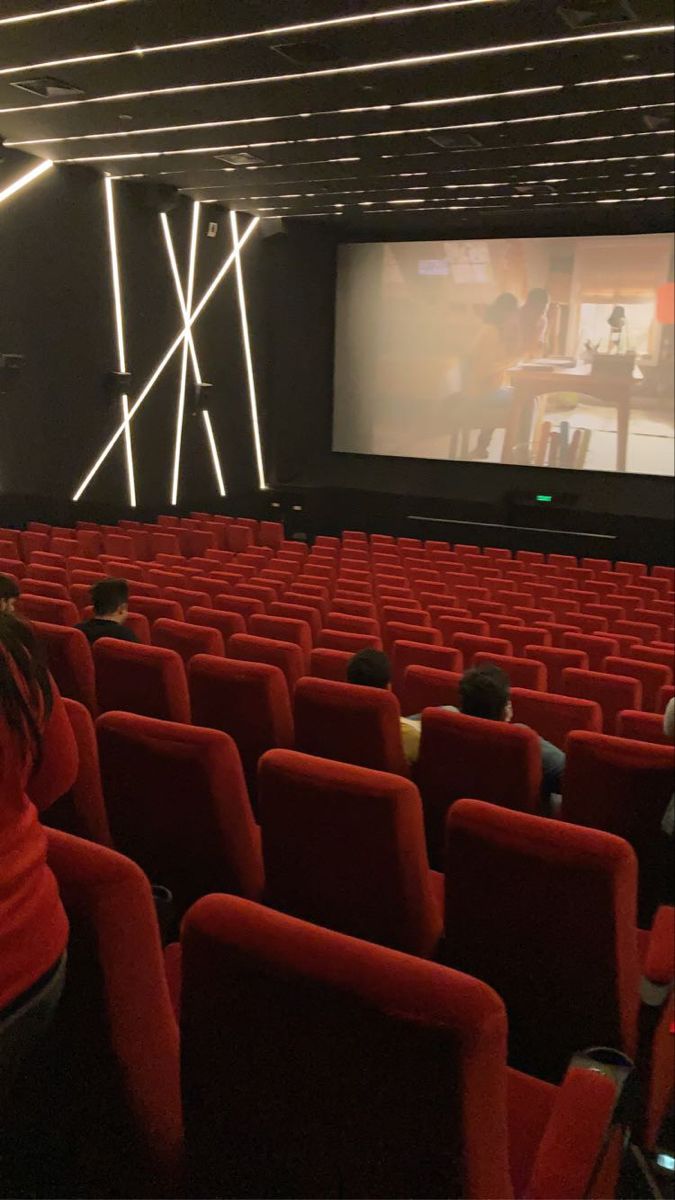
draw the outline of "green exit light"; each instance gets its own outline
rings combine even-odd
[[[551,503],[553,500],[553,495],[540,494],[536,496],[537,502],[544,503]]]

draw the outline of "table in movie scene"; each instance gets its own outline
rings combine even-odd
[[[626,472],[628,438],[632,397],[643,378],[640,368],[634,365],[632,372],[595,370],[588,363],[569,367],[520,365],[509,372],[509,381],[515,392],[505,434],[502,456],[502,463],[513,463],[520,432],[526,424],[528,441],[534,400],[541,396],[563,392],[577,393],[590,403],[594,402],[614,407],[617,413],[617,472]]]

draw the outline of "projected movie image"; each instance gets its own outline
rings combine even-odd
[[[336,320],[333,450],[365,454],[529,465],[673,476],[675,437],[673,366],[674,292],[673,236],[643,233],[632,236],[350,244],[339,248]]]

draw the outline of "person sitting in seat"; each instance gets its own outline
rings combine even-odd
[[[95,616],[77,626],[92,645],[101,637],[114,638],[131,642],[138,642],[137,636],[125,623],[127,618],[129,593],[127,580],[113,578],[106,578],[95,584],[90,591]]]
[[[19,598],[19,589],[15,581],[8,576],[0,574],[0,614],[5,615],[13,615],[15,611],[16,600]]]
[[[381,651],[369,648],[356,653],[347,665],[347,681],[351,684],[389,690],[391,689],[391,670],[388,656]],[[401,717],[401,736],[404,755],[409,763],[416,762],[419,752],[420,727],[418,722]]]
[[[513,722],[513,710],[510,695],[510,681],[508,675],[494,663],[486,663],[466,670],[460,682],[460,708],[450,705],[442,707],[450,711],[487,720]],[[560,796],[562,789],[562,781],[566,760],[565,755],[558,747],[540,737],[543,776],[542,781],[542,797],[548,801],[553,796]],[[421,734],[421,714],[407,718],[407,723],[417,728],[417,748],[413,748],[413,733],[408,733],[408,746],[415,754],[408,761],[415,762],[419,754],[419,742]]]

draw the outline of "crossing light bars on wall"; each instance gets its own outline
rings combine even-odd
[[[123,376],[127,374],[124,327],[120,278],[114,194],[112,181],[107,175],[104,181],[113,296],[119,374]],[[136,494],[132,444],[129,417],[129,405],[127,392],[123,392],[121,396],[122,415],[124,424],[125,447],[130,507],[136,507]]]

